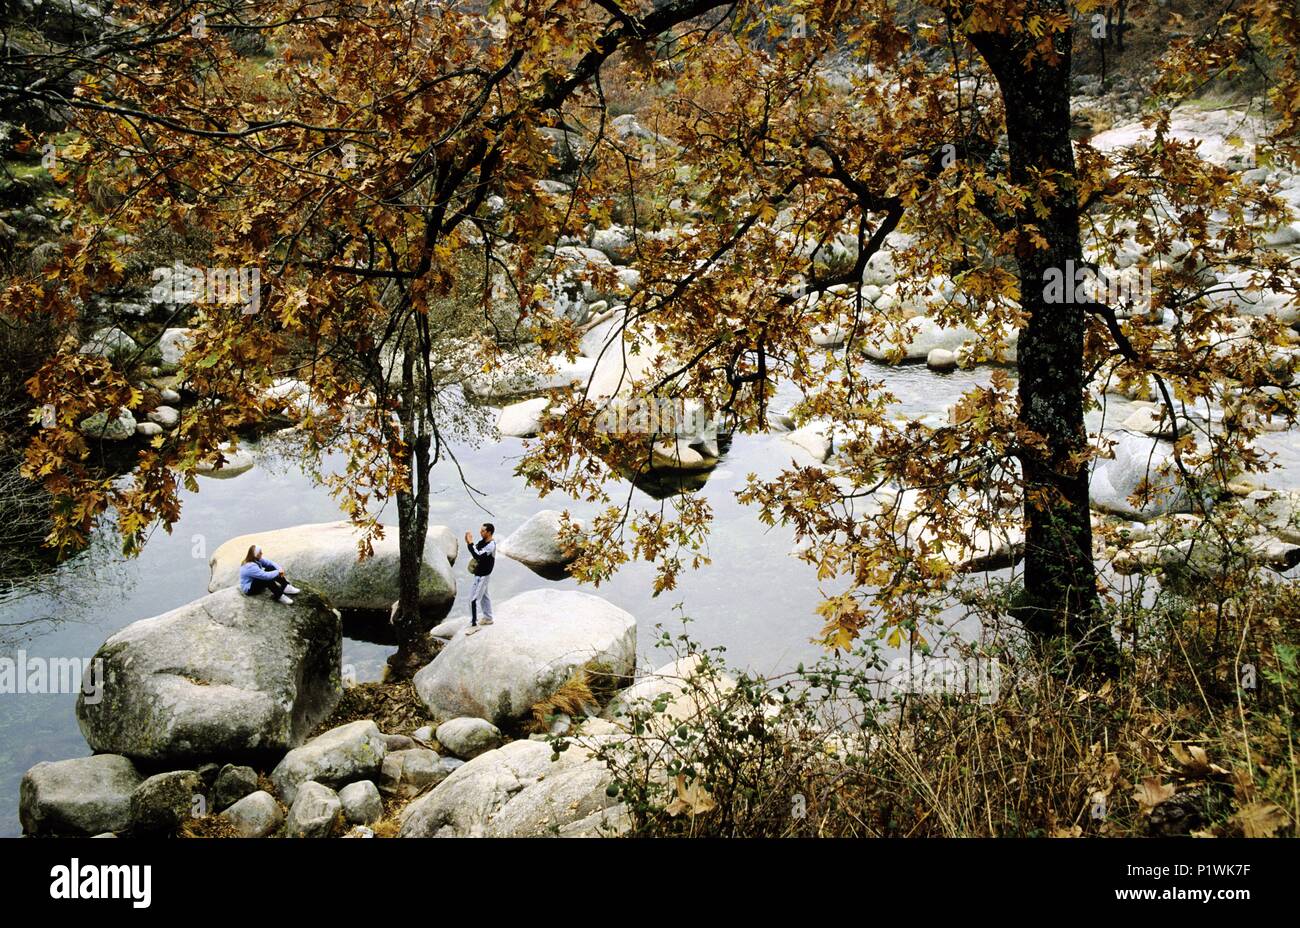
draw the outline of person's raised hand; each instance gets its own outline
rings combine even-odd
[[[472,535],[468,530],[465,534],[465,539],[467,543],[472,543]]]

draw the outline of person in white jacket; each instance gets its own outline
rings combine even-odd
[[[497,544],[494,539],[495,528],[492,523],[484,523],[480,528],[480,541],[474,542],[470,532],[466,532],[465,539],[472,561],[472,571],[474,578],[470,595],[471,625],[466,634],[476,633],[480,627],[493,624],[493,612],[488,590],[489,579],[495,563],[495,555]],[[483,614],[481,623],[478,614],[480,607]]]

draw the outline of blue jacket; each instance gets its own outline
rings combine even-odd
[[[272,580],[276,578],[281,568],[271,560],[264,558],[256,560],[243,563],[240,568],[239,575],[239,583],[241,591],[246,594],[251,593],[252,580]]]

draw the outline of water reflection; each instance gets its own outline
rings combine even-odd
[[[630,563],[593,592],[636,615],[645,664],[658,667],[665,656],[652,654],[656,624],[680,631],[682,615],[690,617],[689,633],[705,647],[726,647],[728,661],[757,673],[787,672],[801,663],[811,665],[824,652],[811,641],[822,625],[814,610],[825,595],[840,591],[836,584],[818,582],[814,568],[791,556],[793,533],[782,527],[766,527],[734,498],[749,473],[770,478],[792,462],[809,464],[810,456],[779,435],[736,435],[713,471],[622,485],[634,506],[655,508],[668,492],[701,492],[715,514],[706,552],[713,562],[698,571],[682,573],[677,589],[653,596],[654,569],[645,563]],[[171,533],[156,530],[138,559],[122,559],[110,532],[98,537],[91,549],[0,600],[0,652],[23,644],[32,655],[90,658],[108,635],[134,621],[171,610],[207,593],[209,554],[226,539],[242,534],[341,518],[334,500],[303,473],[284,435],[256,453],[251,470],[226,480],[200,478],[200,493],[183,493],[182,517]],[[450,525],[457,537],[486,520],[494,521],[502,538],[541,508],[567,509],[580,520],[598,514],[598,504],[538,498],[513,471],[523,447],[518,439],[455,446],[457,462],[481,496],[464,488],[456,462],[442,461],[435,469],[430,523]],[[72,694],[0,696],[0,835],[18,834],[17,788],[23,772],[37,762],[86,755],[88,750],[75,724]],[[990,370],[957,371],[938,378],[923,366],[873,370],[897,397],[899,415],[936,417],[971,387],[989,383]],[[356,680],[380,679],[394,649],[385,616],[349,616],[343,660]],[[569,576],[543,576],[502,556],[493,575],[493,598],[497,603],[541,585],[579,589]],[[945,634],[971,637],[977,632],[973,621],[958,611],[944,615]],[[449,613],[466,615],[469,577],[459,560],[455,569],[459,594]],[[1299,463],[1291,436],[1269,436],[1261,444],[1284,452],[1286,464]],[[772,407],[783,410],[799,398],[790,389],[782,389]],[[1114,426],[1122,412],[1122,402],[1106,411],[1107,426]],[[395,510],[380,514],[386,522],[396,523]],[[340,462],[326,460],[327,471]]]

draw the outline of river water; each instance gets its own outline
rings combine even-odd
[[[682,615],[690,616],[689,633],[707,647],[724,646],[731,664],[765,674],[788,670],[823,653],[811,640],[821,626],[814,610],[827,589],[819,585],[812,567],[791,556],[793,533],[782,527],[764,528],[753,510],[735,501],[749,473],[770,477],[793,460],[808,464],[810,457],[777,434],[736,437],[702,490],[716,514],[707,548],[712,564],[681,576],[676,590],[652,597],[653,570],[646,564],[630,564],[595,592],[635,615],[638,621],[643,666],[657,666],[663,656],[650,653],[657,623],[680,632]],[[116,554],[110,538],[34,582],[29,594],[0,604],[0,624],[42,620],[27,640],[3,647],[4,656],[15,657],[18,648],[35,657],[89,659],[108,635],[132,622],[168,611],[207,593],[207,554],[234,535],[341,518],[333,500],[290,461],[262,456],[254,469],[230,479],[200,479],[200,493],[184,493],[182,517],[170,534],[157,529],[138,558],[125,559]],[[523,447],[520,440],[504,439],[456,449],[468,481],[487,495],[475,501],[463,488],[452,465],[444,463],[436,471],[430,523],[450,525],[458,536],[486,521],[494,521],[502,538],[540,508],[568,509],[581,518],[593,507],[554,498],[539,500],[512,471]],[[0,694],[0,836],[19,835],[18,792],[22,774],[35,763],[89,754],[74,717],[75,694]],[[880,369],[899,402],[896,411],[906,416],[936,415],[968,389],[988,382],[988,369],[937,375],[920,366]],[[495,604],[537,586],[579,587],[573,580],[548,581],[510,559],[499,558],[491,586]],[[343,658],[361,680],[379,679],[392,648],[346,639]],[[1266,437],[1271,450],[1281,451],[1289,464],[1299,463],[1292,435]],[[462,557],[457,561],[458,598],[451,615],[464,614],[469,584]],[[1107,426],[1120,421],[1123,405],[1107,410]],[[633,504],[656,505],[648,496],[634,490]],[[395,524],[395,510],[383,520]]]

